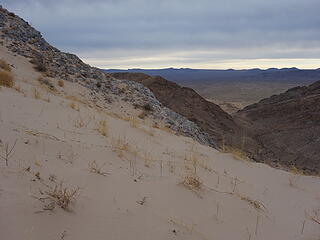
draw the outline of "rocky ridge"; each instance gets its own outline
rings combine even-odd
[[[319,174],[320,170],[320,156],[319,152],[320,146],[320,108],[319,104],[320,100],[320,80],[308,86],[298,87],[292,88],[281,94],[272,96],[257,103],[247,107],[235,114],[234,117],[246,123],[246,130],[254,135],[254,136],[263,146],[262,150],[256,153],[257,158],[272,165],[294,166],[302,170],[306,173]]]
[[[81,61],[76,55],[62,52],[48,43],[42,36],[40,32],[31,27],[26,21],[0,6],[0,44],[5,46],[12,52],[30,59],[32,63],[41,65],[42,70],[46,76],[79,83],[81,85],[90,89],[93,99],[99,99],[105,106],[112,102],[123,101],[128,102],[135,106],[143,106],[148,103],[152,109],[150,116],[155,119],[163,121],[165,125],[177,133],[190,137],[203,144],[215,146],[214,142],[208,136],[208,134],[203,131],[193,122],[165,107],[159,102],[150,90],[139,83],[126,80],[117,80],[110,75],[97,68],[89,66]]]

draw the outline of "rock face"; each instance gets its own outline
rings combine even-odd
[[[0,44],[8,48],[13,54],[17,54],[28,58],[47,76],[79,83],[81,85],[90,89],[94,99],[100,100],[105,106],[112,102],[122,101],[130,103],[135,106],[143,106],[148,103],[152,109],[149,115],[156,120],[160,120],[165,123],[167,127],[179,134],[190,137],[203,144],[215,146],[214,142],[209,138],[208,134],[201,130],[195,123],[165,107],[159,102],[150,90],[139,83],[126,80],[118,80],[101,70],[90,66],[84,63],[75,55],[62,52],[52,46],[43,39],[41,33],[33,28],[24,20],[0,6]]]
[[[141,83],[150,89],[155,95],[158,100],[165,106],[194,122],[210,135],[211,139],[218,144],[221,148],[223,144],[234,147],[239,147],[241,135],[242,135],[242,129],[233,119],[230,115],[225,112],[217,105],[204,99],[192,89],[186,87],[182,87],[161,77],[157,76],[153,77],[142,73],[113,73],[112,76],[119,79],[125,79],[135,81]],[[247,137],[249,142],[253,141],[248,135]]]
[[[258,103],[249,106],[235,114],[235,117],[242,120],[242,122],[247,122],[247,128],[263,146],[262,150],[256,153],[256,157],[262,161],[273,164],[280,164],[284,166],[290,166],[292,165],[309,173],[319,174],[320,172],[320,86],[320,81],[305,87],[297,87],[290,89],[284,93],[262,100]]]
[[[43,39],[41,33],[33,28],[25,21],[19,17],[3,8],[0,5],[0,22],[1,32],[0,37],[4,43],[8,42],[7,46],[12,52],[20,55],[34,59],[42,64],[46,71],[46,74],[53,77],[58,77],[67,80],[83,80],[89,78],[101,80],[106,79],[106,74],[102,73],[99,69],[91,67],[83,62],[75,55],[67,53],[64,53],[53,47]]]

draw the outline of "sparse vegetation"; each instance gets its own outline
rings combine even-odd
[[[40,76],[38,79],[39,83],[43,85],[46,85],[50,90],[54,91],[56,90],[54,85],[53,85],[51,81],[46,78],[44,78]]]
[[[9,143],[5,143],[4,148],[4,154],[1,154],[0,157],[1,158],[5,161],[7,167],[9,165],[9,161],[12,156],[13,156],[15,147],[17,142],[17,141],[16,139],[12,146],[9,146]]]
[[[74,121],[74,127],[79,128],[87,127],[90,124],[91,120],[92,119],[86,119],[80,115],[80,112],[79,114]]]
[[[265,205],[261,202],[257,200],[254,200],[246,196],[239,196],[241,200],[242,200],[247,202],[257,210],[266,210],[266,209]]]
[[[34,69],[38,71],[38,72],[42,72],[43,73],[47,72],[47,68],[45,64],[43,59],[39,57],[36,57],[32,59],[31,58],[30,63],[32,63],[34,65]]]
[[[17,92],[22,93],[25,97],[26,95],[26,94],[23,89],[22,89],[20,85],[17,85],[13,87]]]
[[[4,71],[11,72],[11,70],[12,70],[10,65],[5,61],[4,60],[0,60],[0,68],[4,70]]]
[[[131,116],[129,119],[130,125],[131,127],[136,128],[137,128],[139,123],[138,119],[134,116]]]
[[[102,136],[106,137],[108,136],[109,128],[107,120],[100,120],[98,123],[98,127],[96,129]]]
[[[58,86],[63,87],[64,87],[64,81],[62,80],[58,80]]]
[[[64,187],[62,183],[55,185],[55,187],[46,192],[47,195],[51,202],[50,204],[56,205],[63,209],[64,210],[69,211],[72,204],[74,204],[79,196],[79,188],[73,189],[69,189],[65,187]]]
[[[79,105],[72,101],[72,102],[69,103],[69,107],[77,111],[80,111]]]
[[[113,151],[117,153],[117,154],[121,159],[123,156],[123,152],[125,152],[129,150],[129,144],[127,139],[124,135],[124,137],[120,137],[120,135],[117,139],[113,138],[112,138],[111,142],[112,148]]]
[[[102,169],[105,165],[105,163],[102,165],[100,167],[96,161],[93,161],[88,164],[89,165],[89,169],[91,173],[93,173],[104,176],[108,175],[108,173],[103,171]]]
[[[13,77],[10,72],[4,71],[0,71],[0,86],[9,87],[7,88],[12,88],[14,85],[14,81]]]
[[[149,111],[153,111],[153,108],[150,103],[147,103],[143,105],[143,109],[146,111],[151,112]]]
[[[41,93],[36,89],[38,88],[33,88],[33,97],[36,99],[41,99]]]
[[[201,188],[202,184],[202,182],[200,180],[199,176],[193,173],[190,173],[186,175],[183,180],[182,183],[184,186],[192,190],[197,190]]]
[[[297,183],[300,177],[303,173],[296,168],[295,166],[291,166],[290,170],[289,170],[291,174],[289,176],[289,185],[292,187],[296,187],[297,185]]]
[[[228,146],[223,146],[222,152],[223,150],[223,152],[232,154],[234,158],[239,160],[250,161],[250,160],[247,155],[243,150],[237,148],[233,148]]]
[[[145,111],[143,111],[137,116],[141,119],[145,119],[148,115],[149,114]]]

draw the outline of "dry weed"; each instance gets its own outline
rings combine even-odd
[[[291,166],[290,170],[289,170],[291,174],[289,176],[289,185],[292,187],[297,187],[297,183],[300,177],[303,173],[296,168],[295,166]]]
[[[14,85],[14,80],[12,75],[11,74],[11,73],[4,71],[0,71],[0,86],[9,87],[7,88],[12,88]]]
[[[36,99],[41,99],[41,93],[35,88],[33,88],[33,97]]]
[[[197,189],[196,190],[201,188],[202,184],[202,182],[200,180],[199,176],[195,175],[197,174],[191,173],[191,174],[187,174],[184,178],[182,182],[183,185],[188,188],[192,190],[193,190]]]
[[[235,159],[242,160],[249,162],[250,160],[250,159],[245,152],[240,149],[224,146],[223,148],[223,152],[232,154],[232,155]]]
[[[138,119],[134,116],[131,116],[129,119],[130,126],[134,128],[137,128],[139,124],[139,123]]]
[[[260,201],[256,200],[254,200],[246,196],[240,196],[239,194],[240,199],[247,202],[257,210],[260,210],[265,211],[266,209],[265,205]]]
[[[69,211],[72,204],[74,204],[79,196],[79,188],[73,189],[69,189],[65,187],[64,187],[62,183],[55,185],[55,187],[46,192],[47,195],[54,204],[58,206],[64,210]]]
[[[79,105],[72,101],[72,102],[69,103],[69,107],[77,111],[80,111]]]
[[[107,120],[100,120],[98,123],[98,127],[96,129],[102,136],[107,137],[109,132],[109,126]]]
[[[63,87],[64,87],[64,81],[62,80],[58,80],[58,86]]]
[[[102,171],[102,169],[106,164],[104,163],[103,165],[99,166],[95,160],[91,162],[87,165],[89,165],[89,169],[91,173],[99,174],[100,175],[105,176],[109,174],[109,173]]]
[[[1,157],[4,161],[5,159],[6,166],[8,166],[10,158],[13,156],[15,147],[17,142],[17,140],[15,140],[14,144],[11,146],[9,146],[9,143],[5,143],[4,148],[4,154],[2,155],[0,155],[0,159]]]
[[[4,70],[4,71],[11,72],[11,67],[6,61],[2,60],[0,60],[0,68]]]

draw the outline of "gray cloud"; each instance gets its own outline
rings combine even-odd
[[[161,56],[161,61],[165,61],[165,56],[168,55],[168,65],[173,62],[171,56],[183,52],[185,56],[179,59],[187,63],[238,59],[285,58],[319,58],[320,30],[319,0],[271,0],[267,1],[251,0],[136,0],[4,0],[2,4],[10,10],[15,12],[41,31],[48,41],[62,50],[75,52],[86,59],[94,58],[109,59],[113,57],[122,61],[126,56],[141,60],[153,56]],[[199,52],[208,52],[200,55]]]

